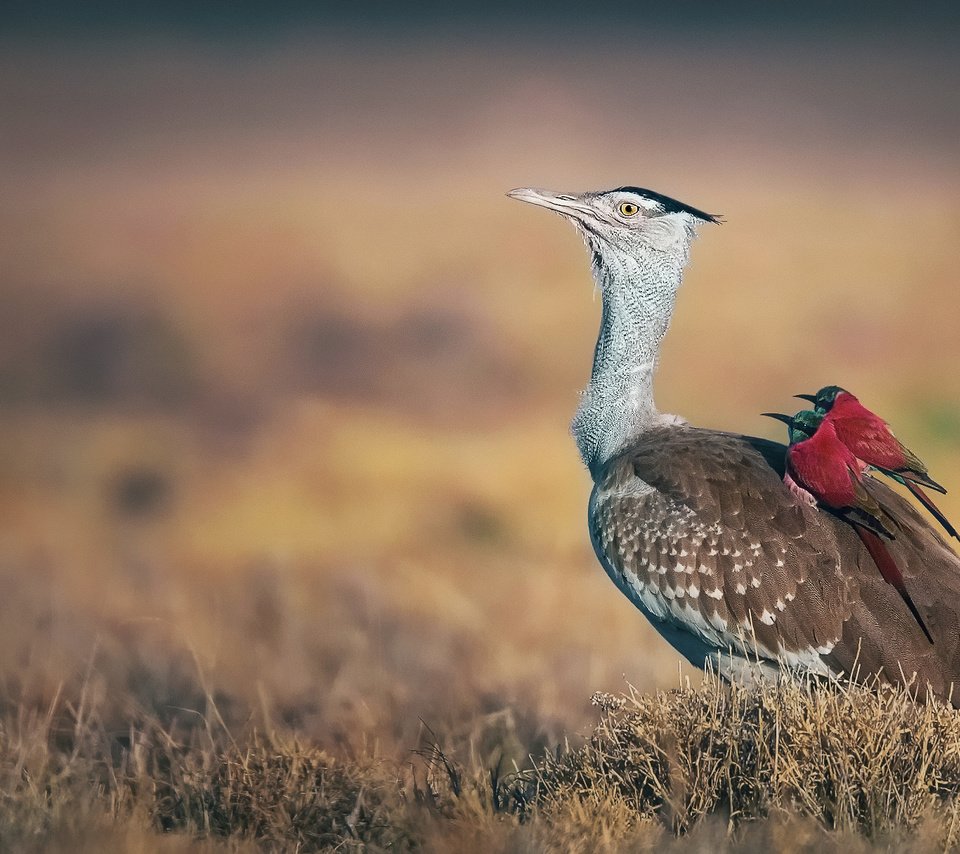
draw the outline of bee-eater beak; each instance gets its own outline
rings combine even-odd
[[[779,413],[761,413],[762,416],[772,418],[781,421],[787,425],[791,425],[793,421],[793,417],[785,414]]]
[[[815,404],[817,401],[816,395],[804,394],[798,394],[793,397],[808,401]]]

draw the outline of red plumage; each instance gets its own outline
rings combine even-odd
[[[864,465],[839,438],[833,424],[825,418],[811,437],[789,445],[786,457],[787,475],[825,506],[837,511],[853,511],[859,514],[848,519],[869,552],[883,578],[896,589],[929,641],[934,642],[908,591],[902,573],[881,539],[872,527],[889,534],[880,515],[881,509],[862,486],[861,477]],[[865,526],[864,521],[869,521],[871,527]]]
[[[821,503],[836,510],[857,505],[857,485],[862,467],[855,456],[839,439],[833,426],[825,420],[810,438],[791,445],[787,453],[787,469],[794,481],[808,491]]]
[[[920,487],[925,486],[945,494],[945,489],[932,479],[922,461],[896,438],[885,421],[862,405],[853,394],[844,390],[838,393],[823,422],[832,425],[839,440],[862,462],[898,479],[945,529],[950,536],[960,539],[960,535],[939,509]]]
[[[868,465],[899,474],[905,478],[913,480],[943,491],[941,487],[931,480],[923,463],[896,438],[885,421],[862,405],[854,395],[846,391],[840,391],[823,420],[832,424],[840,441],[850,449],[854,455]]]

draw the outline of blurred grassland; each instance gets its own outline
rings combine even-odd
[[[678,659],[602,575],[586,539],[588,482],[565,429],[587,375],[599,311],[580,241],[560,221],[502,198],[508,188],[528,183],[569,190],[640,183],[726,216],[726,225],[701,230],[657,379],[661,406],[700,425],[780,437],[756,412],[790,408],[792,394],[837,381],[883,413],[951,491],[942,509],[960,517],[960,313],[956,312],[960,173],[955,162],[956,70],[948,53],[907,43],[879,53],[851,45],[761,46],[648,43],[640,74],[621,52],[586,46],[571,60],[499,49],[294,43],[261,50],[183,44],[54,49],[14,46],[0,58],[0,112],[13,119],[0,141],[0,290],[0,705],[9,722],[42,712],[70,717],[83,695],[112,734],[141,716],[187,730],[192,711],[209,715],[211,697],[232,734],[276,729],[343,756],[407,757],[428,724],[452,743],[486,744],[507,763],[581,733],[595,720],[590,693],[675,686]]]

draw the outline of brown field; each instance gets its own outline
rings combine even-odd
[[[838,381],[880,410],[950,488],[943,511],[960,518],[960,313],[957,308],[960,201],[958,75],[952,53],[938,44],[648,44],[641,57],[591,46],[562,61],[548,51],[315,39],[258,48],[169,44],[7,47],[0,61],[0,219],[0,827],[4,850],[189,851],[300,849],[649,850],[690,829],[689,849],[900,845],[914,828],[918,850],[957,842],[958,722],[951,714],[854,691],[730,698],[686,668],[601,573],[585,535],[588,481],[565,428],[587,375],[599,309],[579,240],[557,220],[503,198],[507,188],[528,184],[575,190],[637,182],[726,216],[724,227],[703,229],[662,359],[659,404],[702,425],[780,437],[758,412],[789,407],[791,394]],[[856,760],[818,770],[799,746],[793,776],[760,763],[742,771],[754,794],[718,794],[683,770],[706,710],[722,718],[718,739],[781,709],[796,734],[808,719],[827,732],[852,719],[850,739],[887,727],[927,740],[907,757],[864,746],[863,763],[898,769],[899,778],[851,778]],[[673,725],[667,759],[646,778],[630,763]],[[631,690],[638,698],[601,715],[590,696]],[[617,786],[617,775],[651,784],[644,793]],[[695,688],[655,699],[685,677]],[[752,729],[743,744],[771,744]],[[724,754],[717,768],[746,767]]]

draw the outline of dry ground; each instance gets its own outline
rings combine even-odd
[[[906,44],[877,55],[820,45],[815,60],[801,47],[647,45],[643,85],[611,87],[631,70],[630,55],[585,49],[575,62],[480,49],[320,43],[262,49],[159,45],[7,49],[0,59],[0,114],[14,117],[0,140],[0,282],[4,303],[0,341],[0,844],[25,850],[239,850],[302,845],[585,850],[666,845],[672,831],[693,829],[691,848],[734,844],[790,847],[898,845],[909,827],[922,847],[955,841],[956,723],[950,714],[868,695],[780,693],[727,700],[714,686],[652,698],[679,683],[677,658],[607,582],[591,554],[583,521],[588,484],[565,429],[587,371],[598,312],[579,241],[558,221],[501,197],[510,186],[532,183],[572,189],[640,182],[727,216],[727,225],[703,230],[659,374],[661,404],[699,424],[775,436],[758,412],[790,406],[790,395],[840,381],[883,411],[952,491],[943,510],[960,517],[960,323],[955,302],[960,223],[952,53]],[[769,720],[793,738],[791,759],[729,752],[770,749]],[[629,681],[637,697],[600,715],[589,696],[623,691]],[[661,97],[667,83],[687,100]]]

